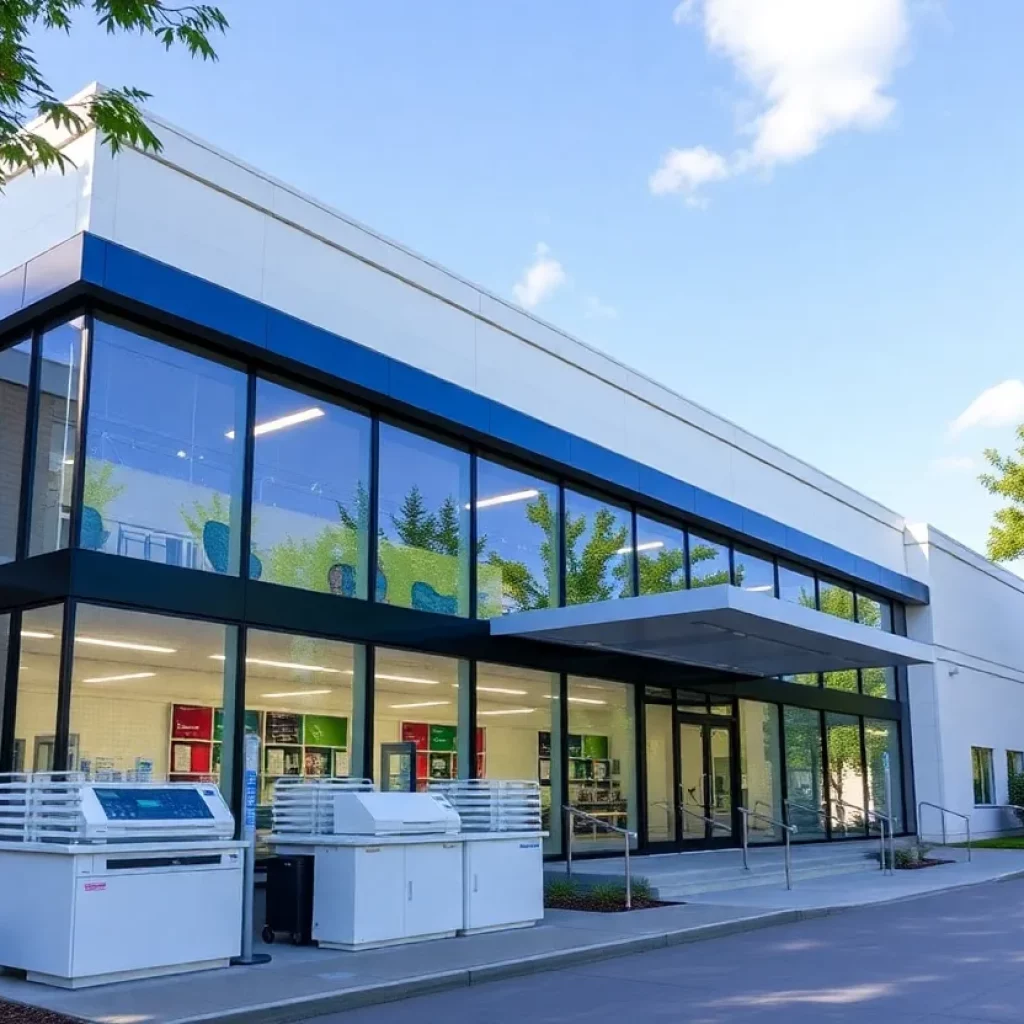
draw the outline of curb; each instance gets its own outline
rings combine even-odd
[[[392,1002],[415,996],[463,988],[482,983],[540,973],[614,958],[747,932],[824,916],[829,912],[815,909],[774,911],[714,924],[626,938],[451,971],[433,973],[399,981],[383,982],[343,991],[237,1008],[221,1012],[173,1019],[167,1024],[286,1024],[367,1006]]]

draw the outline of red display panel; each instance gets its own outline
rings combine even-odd
[[[172,705],[172,739],[213,740],[213,709],[209,707],[182,705]]]
[[[418,750],[426,750],[428,746],[429,728],[427,724],[423,723],[402,723],[401,730],[401,735],[402,741],[415,743]]]

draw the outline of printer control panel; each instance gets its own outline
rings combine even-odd
[[[196,789],[139,789],[96,787],[95,796],[109,821],[179,821],[214,818],[212,812]]]

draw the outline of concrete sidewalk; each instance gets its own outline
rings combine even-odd
[[[352,1008],[504,978],[567,967],[822,916],[835,911],[1024,876],[1024,852],[978,850],[971,864],[961,863],[885,876],[880,871],[809,880],[788,892],[780,885],[703,894],[688,904],[620,914],[597,914],[549,910],[544,923],[535,928],[354,953],[337,952],[284,945],[258,946],[273,955],[272,964],[120,984],[72,992],[44,987],[11,977],[0,977],[0,997],[107,1024],[230,1024],[295,1021]],[[638,863],[637,874],[648,873]]]

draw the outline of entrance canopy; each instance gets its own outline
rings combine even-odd
[[[492,635],[516,636],[554,644],[594,648],[610,653],[629,654],[754,676],[769,676],[929,663],[934,660],[930,645],[736,587],[723,585],[705,588],[559,608],[516,613],[491,620]]]

